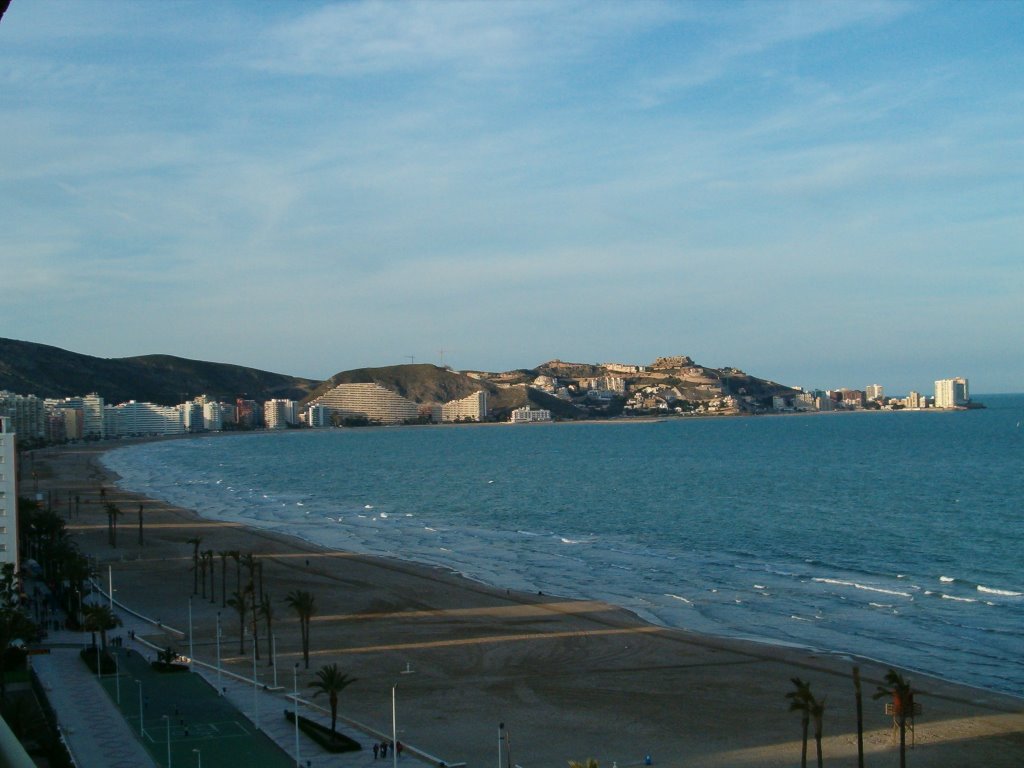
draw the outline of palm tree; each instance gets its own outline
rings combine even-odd
[[[246,618],[248,613],[248,602],[247,597],[248,591],[244,592],[235,591],[230,599],[228,599],[227,605],[235,609],[239,617],[240,633],[240,646],[239,654],[245,655],[244,642],[244,635],[246,622]]]
[[[305,668],[309,669],[310,619],[316,612],[315,599],[310,592],[303,590],[294,590],[286,596],[285,601],[296,614],[300,622],[300,632]]]
[[[105,502],[104,506],[108,516],[108,534],[109,542],[113,548],[117,548],[117,518],[122,514],[119,508],[112,502]]]
[[[236,567],[236,590],[241,592],[241,552],[238,550],[231,550],[228,555],[235,561]]]
[[[194,580],[193,595],[198,594],[199,556],[199,547],[201,543],[201,537],[191,537],[185,542],[193,545],[193,562]]]
[[[801,713],[802,721],[802,739],[801,768],[806,768],[808,733],[811,714],[811,702],[813,698],[810,689],[810,684],[795,676],[791,681],[796,688],[785,695],[790,701],[789,711],[797,711]]]
[[[580,761],[572,760],[568,761],[569,768],[598,768],[598,762],[593,758],[589,758],[584,761]]]
[[[4,605],[0,609],[0,658],[4,654],[12,642],[16,640],[28,641],[36,635],[37,627],[22,610],[12,605]],[[0,662],[0,703],[6,700],[6,665]]]
[[[220,556],[222,565],[222,607],[226,607],[226,567],[227,559],[232,554],[230,550],[221,550],[216,553]]]
[[[107,631],[122,625],[121,619],[106,605],[93,603],[83,607],[84,620],[82,628],[93,633],[93,645],[95,645],[95,633],[99,631],[101,640],[100,651],[106,652],[106,635]]]
[[[208,566],[207,566],[210,577],[210,599],[211,603],[215,603],[215,567],[214,558],[215,554],[212,549],[204,551],[203,555],[208,561]]]
[[[314,699],[322,693],[328,694],[331,713],[331,730],[332,740],[336,739],[336,723],[337,717],[338,695],[341,691],[356,681],[356,679],[348,677],[348,675],[341,673],[336,663],[323,666],[316,674],[318,679],[309,683],[309,686],[317,689],[313,695]]]
[[[254,656],[257,661],[260,657],[258,638],[258,628],[260,616],[260,606],[258,602],[255,590],[251,582],[248,587],[248,592],[251,602],[251,616],[253,640],[253,648]]]
[[[207,560],[204,552],[198,553],[198,558],[197,565],[198,565],[201,584],[201,592],[202,598],[206,599],[206,586]]]
[[[913,699],[914,691],[909,681],[893,669],[889,669],[884,679],[886,685],[879,685],[873,698],[877,700],[884,697],[891,697],[893,706],[893,711],[899,731],[900,745],[900,768],[905,768],[906,762],[906,725],[908,715],[913,716]]]
[[[272,629],[273,615],[273,611],[271,597],[269,593],[264,593],[261,599],[260,606],[260,612],[266,623],[267,651],[270,666],[274,666],[273,639]]]
[[[822,768],[823,764],[822,739],[823,725],[823,715],[825,708],[826,698],[818,700],[811,695],[810,702],[810,713],[813,719],[814,725],[814,732],[816,743],[816,751],[818,768]]]

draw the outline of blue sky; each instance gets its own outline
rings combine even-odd
[[[655,2],[13,2],[0,27],[0,335],[104,357],[165,353],[318,378],[361,366],[443,361],[457,368],[507,370],[549,360],[648,362],[660,355],[686,354],[709,366],[731,365],[790,385],[827,388],[882,383],[889,392],[929,391],[935,378],[967,375],[975,392],[1024,391],[1024,2],[659,3]]]

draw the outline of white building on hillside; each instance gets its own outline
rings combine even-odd
[[[370,421],[385,424],[397,424],[407,421],[414,421],[419,418],[420,406],[416,403],[375,383],[344,383],[336,386],[313,401],[310,405],[322,405],[346,418],[364,418]]]
[[[16,573],[19,568],[18,553],[17,504],[16,436],[7,417],[0,415],[0,564],[13,563]]]
[[[447,422],[470,420],[480,422],[486,420],[487,410],[487,392],[482,390],[461,399],[447,402],[441,408],[441,420]]]
[[[114,437],[184,434],[186,430],[183,412],[178,407],[164,406],[143,402],[131,401],[106,409],[110,420],[109,436]]]

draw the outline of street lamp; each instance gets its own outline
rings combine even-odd
[[[201,752],[197,747],[192,750],[196,755],[197,761],[197,768],[202,768]]]
[[[220,621],[220,612],[217,612],[216,621],[216,637],[218,686],[217,687],[218,695],[222,695],[221,659],[221,639],[222,633]]]
[[[113,654],[115,666],[115,679],[116,699],[119,706],[121,702],[120,698],[119,671],[119,664],[118,655],[116,651]]]
[[[170,737],[170,716],[165,714],[161,716],[166,722],[166,732],[167,754],[167,768],[172,768],[171,738]]]
[[[295,746],[296,768],[301,768],[299,733],[298,693],[297,684],[297,675],[300,663],[296,662],[293,668],[294,709],[294,728]]]
[[[190,595],[188,599],[188,613],[189,635],[189,649],[190,665],[194,659],[193,636],[192,613],[192,596]]]
[[[144,739],[145,735],[144,727],[143,704],[142,681],[138,679],[135,680],[138,687],[139,701],[140,734]]]
[[[253,678],[253,703],[254,721],[258,731],[260,728],[258,690],[256,656],[256,638],[254,633],[253,637],[252,650]]]
[[[396,693],[397,683],[392,686],[392,737],[391,750],[393,758],[393,768],[397,768],[397,732],[396,709]]]

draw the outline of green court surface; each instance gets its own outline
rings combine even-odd
[[[243,765],[249,768],[289,768],[295,761],[248,720],[226,699],[217,695],[214,689],[192,672],[158,673],[136,652],[123,649],[110,649],[118,654],[119,675],[104,677],[102,685],[121,710],[128,724],[157,763],[162,766],[196,766],[201,761],[206,766],[228,766]],[[265,717],[283,717],[282,711],[264,712]],[[140,699],[144,715],[140,727]]]

